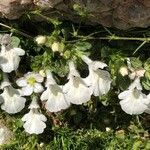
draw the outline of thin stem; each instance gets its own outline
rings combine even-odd
[[[138,115],[137,114],[136,119],[138,126],[142,128],[142,126]]]
[[[82,36],[76,36],[79,38],[87,39],[88,40],[93,39],[106,40],[123,40],[136,41],[144,41],[149,42],[150,40],[150,38],[146,38],[134,37],[121,37],[113,35],[112,36],[102,37],[98,37],[94,38],[96,37],[92,37],[84,36],[86,37]]]
[[[139,45],[137,49],[136,47],[136,50],[132,53],[134,54],[142,47],[147,43],[147,41],[143,41],[141,45],[140,43],[140,47]]]
[[[98,37],[94,38],[96,37],[82,36],[75,36],[80,39],[69,41],[65,41],[65,43],[73,43],[81,41],[92,40],[111,40],[109,41],[114,40],[118,40],[133,41],[144,41],[144,44],[143,45],[146,43],[150,42],[150,38],[146,38],[134,37],[121,37],[113,35],[112,36],[102,37]]]
[[[114,35],[105,27],[104,28],[110,35]]]
[[[28,38],[32,38],[33,40],[33,37],[25,33],[14,28],[2,23],[0,23],[0,26],[2,26],[9,29],[14,32],[16,32]]]

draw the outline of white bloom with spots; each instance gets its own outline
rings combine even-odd
[[[128,114],[133,115],[137,114],[141,114],[146,110],[148,109],[148,105],[147,107],[148,101],[147,96],[141,92],[142,88],[141,84],[140,83],[140,79],[138,78],[136,79],[135,79],[133,83],[129,86],[128,90],[124,91],[118,95],[118,98],[121,99],[120,103],[122,110],[126,112]]]
[[[69,70],[70,70],[68,78],[69,79],[68,83],[65,84],[63,88],[63,90],[65,94],[65,96],[68,102],[74,104],[80,104],[85,103],[90,100],[92,92],[91,91],[91,90],[86,83],[83,78],[80,77],[80,75],[76,69],[73,62],[70,62],[69,65]]]
[[[42,85],[40,84],[42,83],[44,79],[40,74],[31,72],[28,72],[28,73],[24,75],[24,77],[19,78],[16,82],[18,86],[22,87],[22,95],[24,96],[28,96],[32,94],[33,92],[38,93],[40,93],[44,90]]]
[[[89,58],[88,57],[83,55],[82,58],[83,61],[88,65],[89,69],[89,74],[87,78],[85,80],[89,85],[90,86],[94,96],[100,96],[104,94],[107,94],[110,89],[111,81],[110,75],[108,71],[103,70],[101,69],[105,69],[103,68],[108,66],[104,63],[99,61],[93,61]]]
[[[64,94],[61,87],[57,84],[52,76],[51,72],[49,71],[47,71],[47,78],[46,85],[47,89],[42,93],[41,98],[42,101],[46,101],[45,105],[46,109],[50,111],[51,112],[57,112],[62,110],[63,109],[67,109],[70,105],[69,101],[68,103],[67,100],[65,98]]]

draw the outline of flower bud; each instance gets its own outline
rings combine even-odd
[[[59,42],[54,42],[51,47],[52,51],[55,52],[62,52],[64,48],[63,49],[63,45]]]
[[[106,127],[106,132],[108,132],[112,130],[110,129],[112,128]]]
[[[139,69],[141,70],[136,70],[136,76],[139,77],[144,77],[145,71],[145,69]]]
[[[47,39],[46,40],[46,36],[45,36],[39,35],[41,36],[37,36],[35,40],[39,46],[40,45],[45,44]]]
[[[40,142],[40,147],[41,149],[44,145],[43,141],[41,144]]]
[[[40,70],[39,73],[42,77],[46,77],[45,71],[44,70]]]
[[[137,77],[144,77],[145,71],[145,69],[141,69],[133,71],[129,76],[131,80],[132,79],[133,79]]]
[[[65,59],[69,59],[71,55],[71,52],[69,51],[65,51],[65,54],[64,52],[63,56]]]
[[[127,67],[121,67],[119,71],[122,76],[124,76],[128,75],[128,71]]]

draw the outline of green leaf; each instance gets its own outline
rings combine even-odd
[[[14,36],[12,36],[11,39],[11,43],[13,47],[18,47],[20,43],[20,39],[18,37]]]
[[[125,90],[129,87],[130,83],[130,78],[129,80],[128,76],[124,76],[124,77],[120,74],[118,74],[116,79],[116,83],[118,87],[122,90]]]
[[[149,79],[145,79],[145,77],[142,82],[143,87],[147,90],[150,90],[150,80]]]
[[[149,79],[150,81],[150,72],[148,71],[146,71],[145,74],[145,78]]]
[[[111,55],[112,51],[113,50],[108,47],[105,46],[101,48],[101,56],[102,58],[109,57]]]
[[[84,51],[85,51],[91,48],[93,46],[88,42],[77,42],[75,45],[75,50]]]
[[[148,59],[147,60],[144,64],[144,68],[145,70],[150,72],[150,58]]]
[[[137,69],[142,68],[142,61],[139,60],[139,58],[131,58],[131,64],[133,68]]]
[[[89,11],[88,11],[86,7],[81,6],[78,4],[74,4],[73,7],[74,10],[80,17],[85,18],[86,18],[90,15],[91,15]]]

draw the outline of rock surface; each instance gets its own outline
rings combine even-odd
[[[1,145],[5,144],[9,144],[10,142],[14,137],[13,132],[6,127],[4,123],[5,121],[1,119],[0,120],[0,148],[1,146]]]
[[[91,15],[88,16],[85,22],[89,24],[102,24],[103,26],[110,27],[115,27],[121,29],[126,29],[134,27],[146,27],[150,26],[150,0],[0,0],[0,17],[4,17],[10,19],[17,19],[23,14],[27,11],[31,10],[35,10],[36,8],[40,8],[49,16],[51,16],[53,10],[57,10],[57,12],[61,12],[56,14],[56,16],[62,18],[67,19],[78,22],[80,21],[80,17],[79,16],[73,8],[74,4],[78,4],[82,7],[86,9]]]

